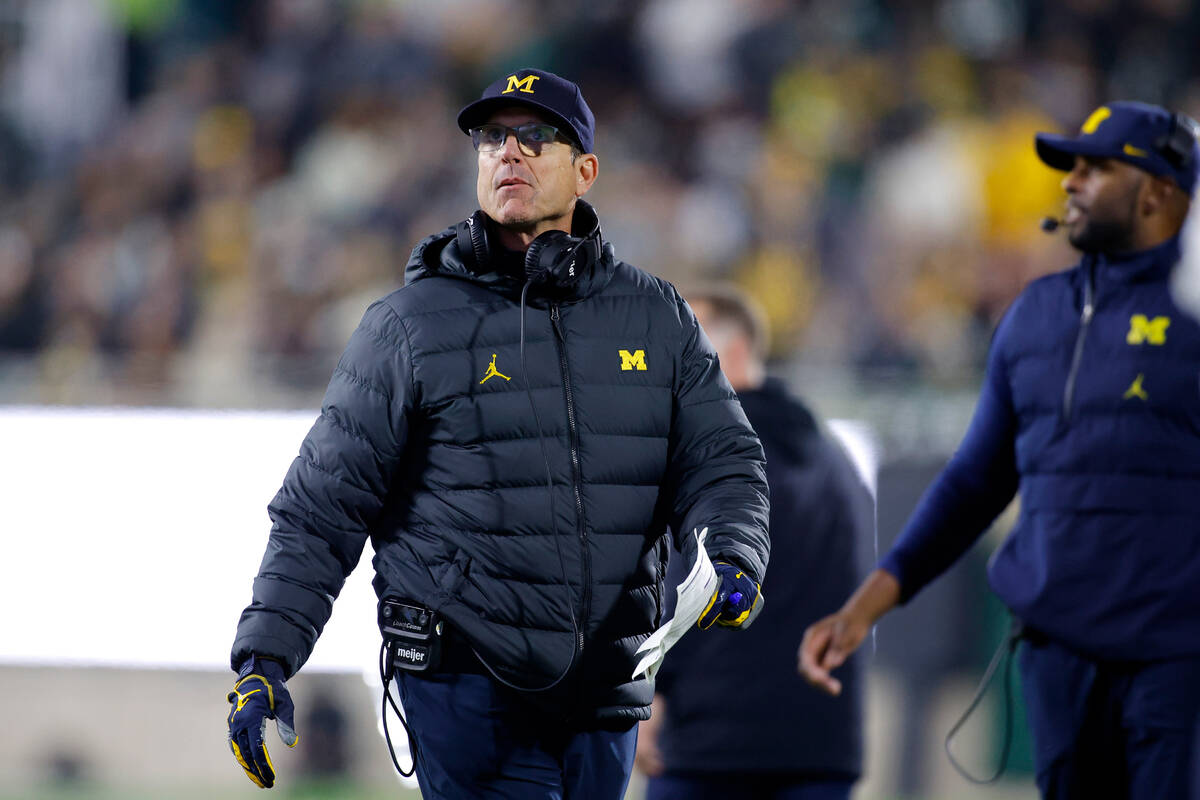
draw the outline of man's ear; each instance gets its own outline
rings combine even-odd
[[[1151,216],[1161,211],[1166,207],[1175,188],[1169,179],[1156,176],[1146,182],[1143,188],[1141,206],[1143,216]]]
[[[575,191],[576,197],[582,197],[590,189],[598,174],[598,158],[593,154],[588,153],[575,158],[576,187]]]

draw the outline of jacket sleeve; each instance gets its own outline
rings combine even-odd
[[[927,490],[890,550],[878,565],[896,577],[901,586],[901,602],[906,603],[922,588],[951,566],[983,534],[1016,494],[1020,482],[1015,453],[1017,422],[1003,354],[1002,344],[1012,316],[1011,311],[998,329],[990,354],[985,378],[972,420],[962,441],[947,465]]]
[[[720,558],[733,562],[761,583],[768,561],[770,545],[768,535],[769,503],[763,449],[726,377],[721,372],[716,352],[697,322],[693,312],[681,298],[676,298],[682,328],[678,367],[674,389],[673,415],[669,438],[668,486],[671,492],[670,524],[681,550],[688,553],[694,529],[709,528],[705,548],[714,561]]]
[[[251,653],[277,658],[291,677],[307,659],[331,613],[333,603],[359,559],[373,523],[384,502],[405,445],[413,398],[410,346],[402,319],[382,300],[369,307],[335,369],[323,400],[321,412],[268,508],[273,524],[259,572],[253,583],[253,602],[242,612],[231,654],[231,664],[235,670]]]

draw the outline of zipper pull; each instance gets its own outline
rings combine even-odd
[[[558,304],[552,304],[551,307],[550,317],[552,324],[554,330],[559,339],[565,342],[565,336],[560,326],[560,318]]]

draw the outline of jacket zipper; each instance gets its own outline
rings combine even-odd
[[[1076,339],[1071,366],[1068,375],[1064,392],[1063,409],[1063,420],[1070,423],[1076,381],[1081,361],[1085,339],[1094,313],[1094,292],[1093,283],[1094,279],[1093,264],[1089,263],[1086,272],[1084,290],[1084,302],[1081,314],[1080,328]]]
[[[566,403],[573,488],[577,517],[577,532],[581,543],[582,597],[578,636],[578,649],[582,653],[584,646],[584,633],[590,611],[591,591],[590,558],[582,497],[582,483],[578,441],[578,432],[565,343],[565,335],[560,325],[559,306],[552,303],[550,314],[552,325],[555,330]]]

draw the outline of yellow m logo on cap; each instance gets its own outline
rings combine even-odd
[[[641,349],[631,352],[622,348],[619,352],[621,363],[621,370],[626,371],[633,371],[631,370],[643,371],[647,370],[644,351]]]
[[[533,74],[528,75],[523,78],[519,78],[515,74],[507,77],[507,87],[501,94],[510,93],[514,91],[519,91],[523,93],[534,93],[533,83],[541,77]]]
[[[1157,316],[1150,320],[1143,314],[1133,314],[1130,321],[1130,328],[1126,338],[1127,343],[1131,345],[1139,345],[1145,343],[1152,345],[1164,345],[1166,340],[1166,330],[1170,323],[1170,318],[1165,316]]]
[[[1081,132],[1085,134],[1092,134],[1096,131],[1100,124],[1110,117],[1112,112],[1107,106],[1102,106],[1093,111],[1081,127]]]

